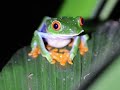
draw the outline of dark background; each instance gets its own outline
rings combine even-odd
[[[32,4],[22,3],[18,2],[20,3],[12,2],[14,3],[8,2],[7,3],[9,4],[4,3],[0,3],[4,6],[1,6],[1,10],[2,9],[0,14],[1,18],[0,20],[1,24],[0,41],[0,71],[2,68],[12,56],[17,50],[26,46],[30,45],[34,30],[36,30],[40,23],[43,17],[46,16],[55,17],[57,13],[58,9],[59,9],[63,2],[63,0],[42,0],[42,2],[32,2]]]
[[[15,3],[14,1],[15,4],[7,2],[10,4],[8,6],[6,3],[0,8],[2,8],[1,13],[1,22],[0,45],[0,69],[2,69],[2,68],[16,51],[19,49],[24,47],[30,45],[31,40],[33,35],[34,30],[38,27],[43,17],[46,16],[55,17],[57,13],[57,12],[61,6],[64,2],[64,0],[47,0],[49,1],[44,0],[41,2],[32,2],[32,4],[30,5],[26,3],[27,4],[19,3]],[[109,18],[107,19],[117,20],[120,16],[120,12],[117,11],[120,10],[120,6],[119,8],[120,3],[118,3],[112,12]],[[95,19],[97,19],[98,21],[97,15]]]

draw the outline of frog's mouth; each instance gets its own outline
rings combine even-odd
[[[63,35],[59,34],[56,35],[48,33],[50,34],[48,35],[52,35],[52,37],[56,38],[67,39],[72,38],[76,36],[77,36],[83,32],[85,31],[83,30],[81,30],[81,32],[77,34],[70,34],[68,35],[62,34]]]
[[[49,33],[43,32],[39,32],[39,35],[43,37],[44,38],[59,39],[69,39],[74,37],[77,36],[83,32],[85,31],[83,29],[80,33],[76,34],[71,34],[67,35],[63,34],[62,35],[60,34],[56,34],[58,35]]]

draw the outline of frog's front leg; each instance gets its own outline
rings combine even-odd
[[[88,36],[86,35],[81,35],[83,36],[78,37],[80,36],[75,37],[74,40],[73,45],[72,43],[72,48],[70,52],[70,58],[72,61],[77,53],[78,48],[79,48],[80,54],[83,55],[88,51],[87,40],[88,40]]]
[[[70,52],[70,59],[73,60],[77,53],[79,47],[80,41],[80,37],[78,36],[74,38],[74,40],[71,51]]]
[[[35,49],[36,51],[36,47],[39,52],[38,48],[39,50],[40,48],[40,52],[42,56],[47,58],[48,61],[52,63],[52,59],[50,54],[46,49],[41,35],[38,31],[35,31],[34,34],[34,36],[32,40],[31,46],[32,50],[30,54],[29,52],[29,55],[34,57],[35,54],[36,56],[37,57],[39,53],[36,53]]]

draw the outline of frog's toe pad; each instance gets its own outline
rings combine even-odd
[[[66,63],[60,62],[60,65],[65,66]]]
[[[35,53],[31,53],[31,51],[28,55],[32,57],[33,58],[37,58],[39,56]]]

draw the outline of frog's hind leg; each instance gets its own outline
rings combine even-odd
[[[83,55],[88,51],[87,41],[89,37],[87,36],[89,35],[82,35],[81,37],[81,41],[79,47],[80,54]]]

